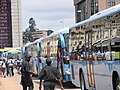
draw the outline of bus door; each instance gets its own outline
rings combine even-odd
[[[89,87],[90,90],[95,90],[95,83],[94,72],[93,68],[92,55],[92,30],[87,30],[85,33],[85,51],[86,63],[87,75]]]
[[[57,67],[60,72],[62,75],[63,79],[65,82],[70,80],[70,70],[69,67],[70,69],[69,62],[69,61],[67,57],[69,56],[69,55],[65,47],[65,41],[61,39],[63,38],[61,36],[60,39],[58,41],[57,56]]]

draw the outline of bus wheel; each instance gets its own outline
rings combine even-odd
[[[112,79],[113,85],[113,90],[120,90],[120,80],[117,72],[114,72],[113,75]]]
[[[80,84],[81,90],[86,90],[85,81],[83,73],[81,73],[80,78]]]
[[[120,90],[120,82],[119,78],[117,78],[116,83],[116,90]]]

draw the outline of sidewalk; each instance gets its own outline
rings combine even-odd
[[[0,77],[0,90],[22,90],[22,86],[20,84],[20,80],[21,76],[20,75],[16,73],[16,69],[15,71],[15,75],[12,77],[8,76],[5,78],[1,76]],[[33,80],[34,82],[34,90],[40,90],[38,89],[39,85],[38,83],[40,82],[37,80]]]
[[[9,76],[5,78],[1,76],[0,77],[0,90],[22,90],[22,88],[20,84],[19,85],[20,80],[20,76],[16,74],[15,75],[14,77],[9,77]]]
[[[15,72],[15,73],[13,77],[8,76],[5,78],[1,76],[0,77],[0,90],[23,90],[21,85],[20,84],[20,80],[21,76],[20,75],[16,73],[16,69]],[[39,80],[34,78],[33,77],[34,86],[34,90],[39,90]],[[58,88],[54,89],[57,90],[61,90]]]

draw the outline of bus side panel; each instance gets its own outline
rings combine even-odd
[[[72,77],[72,82],[75,86],[80,87],[79,76],[79,66],[80,68],[79,62],[75,61],[76,60],[71,60],[70,63],[71,72],[72,74],[71,73]]]
[[[72,82],[75,86],[80,87],[80,82],[81,84],[80,80],[80,76],[79,69],[81,68],[82,69],[85,80],[86,87],[88,88],[87,76],[86,63],[83,59],[83,61],[75,60],[71,60],[70,63],[71,72],[72,74],[71,73],[72,78]],[[86,72],[86,73],[85,74],[85,72]]]
[[[117,71],[120,76],[120,62],[118,61],[107,61],[103,60],[105,61],[97,61],[93,62],[94,67],[94,71],[95,79],[96,90],[112,90],[113,86],[112,81],[112,75],[113,71]],[[103,82],[105,83],[102,83]]]

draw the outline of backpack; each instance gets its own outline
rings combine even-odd
[[[3,63],[2,68],[6,68],[6,63]]]

